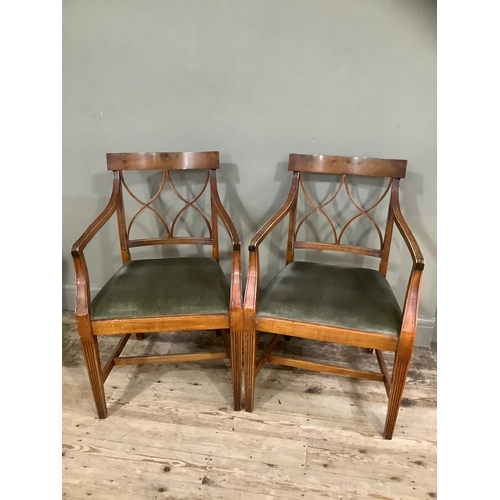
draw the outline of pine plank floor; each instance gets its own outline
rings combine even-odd
[[[105,384],[109,413],[107,420],[97,420],[72,311],[63,311],[62,489],[64,499],[161,499],[190,500],[213,499],[227,500],[328,499],[417,499],[436,498],[436,374],[437,354],[429,349],[416,348],[393,441],[382,440],[387,400],[383,384],[269,365],[263,367],[257,380],[254,413],[232,411],[231,382],[228,360],[194,363],[114,367]],[[131,338],[122,355],[159,354],[221,349],[223,341],[210,332],[153,334],[141,341]],[[293,339],[279,344],[276,352],[312,358],[312,353],[324,361],[357,368],[378,370],[375,356],[358,349]],[[113,350],[117,337],[99,338],[103,360]],[[262,334],[260,345],[264,345],[269,338]],[[392,356],[386,355],[390,367]]]

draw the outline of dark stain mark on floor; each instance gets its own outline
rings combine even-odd
[[[418,460],[417,461],[413,461],[413,463],[419,466],[423,466],[425,464],[422,461]]]
[[[428,496],[432,498],[436,498],[437,496],[435,492],[430,492],[426,494],[428,495]]]
[[[417,402],[415,400],[408,398],[403,398],[401,402],[401,406],[406,408],[407,407],[411,407],[416,406]]]
[[[409,370],[408,375],[411,380],[418,382],[424,382],[427,380],[426,379],[420,371],[416,370],[412,369],[414,370]]]
[[[212,480],[211,480],[206,477],[204,477],[202,481],[202,484],[205,485],[210,486],[214,484]]]
[[[366,454],[367,452],[367,450],[365,449],[359,449],[358,452],[362,454]]]
[[[310,394],[321,394],[322,392],[322,387],[318,386],[314,386],[307,388],[305,391],[305,393]]]
[[[170,472],[171,469],[170,466],[166,465],[168,466],[165,466],[163,470],[165,471],[163,472]]]

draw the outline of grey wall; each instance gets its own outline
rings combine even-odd
[[[104,206],[110,194],[111,180],[105,164],[105,153],[120,151],[185,151],[220,150],[222,165],[220,175],[222,198],[245,243],[283,201],[290,183],[286,165],[289,152],[364,156],[409,159],[407,177],[402,183],[402,209],[426,257],[420,309],[419,344],[428,345],[433,335],[436,310],[436,2],[429,0],[303,0],[204,1],[133,0],[64,1],[63,6],[63,308],[73,308],[73,271],[69,247]],[[114,219],[96,238],[87,251],[92,287],[98,289],[120,264]],[[262,249],[263,284],[284,265],[284,253],[277,250],[285,231],[279,231]],[[410,262],[398,237],[388,278],[402,301],[406,284],[399,271],[409,272]]]

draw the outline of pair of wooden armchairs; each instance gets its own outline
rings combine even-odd
[[[240,240],[235,226],[220,200],[215,172],[219,167],[219,152],[194,153],[127,153],[107,155],[108,170],[113,172],[112,194],[107,206],[71,248],[76,276],[76,320],[99,419],[108,417],[104,383],[114,365],[212,360],[228,358],[232,372],[234,409],[240,411],[244,384],[246,411],[253,411],[256,376],[265,362],[384,382],[389,399],[384,437],[391,440],[400,405],[414,345],[423,258],[418,246],[402,215],[399,204],[399,182],[405,175],[407,161],[333,156],[290,154],[289,169],[292,173],[291,188],[285,203],[251,240],[249,247],[249,265],[244,298],[242,286]],[[364,371],[276,356],[272,352],[282,337],[293,336],[355,346],[376,352],[380,372]],[[220,352],[140,356],[120,356],[131,334],[142,340],[145,333],[212,329],[221,337],[225,349]],[[122,265],[91,300],[88,272],[83,250],[99,230],[116,212]],[[263,290],[259,290],[259,245],[285,216],[289,217],[285,266]],[[414,260],[402,311],[386,278],[394,224],[399,229]],[[355,266],[350,267],[295,260],[295,250],[335,251],[380,259],[378,270]],[[131,259],[131,248],[158,245],[211,245],[212,256]],[[149,201],[142,201],[132,192],[126,179],[132,170],[164,172]],[[206,174],[200,193],[188,197],[180,193],[173,180],[173,171],[203,170]],[[338,180],[334,191],[322,202],[316,202],[306,188],[309,174],[330,174]],[[208,231],[205,237],[175,235],[176,226],[189,208],[201,216]],[[378,247],[343,242],[353,223],[365,219],[375,231]],[[161,227],[160,236],[152,238],[131,238],[131,229],[138,216],[147,211],[153,214]],[[300,229],[310,227],[313,216],[320,215],[334,234],[332,243],[298,239]],[[219,264],[218,219],[223,222],[232,243],[232,258],[229,283]],[[169,225],[157,208],[167,183],[183,205]],[[339,229],[326,208],[337,203],[340,213],[347,212],[339,200],[341,190],[356,211]],[[354,198],[352,183],[360,179],[367,181],[369,188],[382,188],[382,194],[375,199],[367,197],[369,207]],[[100,359],[97,335],[123,335],[104,367]],[[272,340],[257,359],[257,331],[272,333]],[[124,200],[125,191],[141,206],[127,222]],[[373,214],[384,198],[388,205],[384,218],[384,234]],[[208,186],[210,211],[208,216],[196,204]],[[388,372],[382,351],[396,352],[392,376]],[[299,190],[311,208],[298,220]]]

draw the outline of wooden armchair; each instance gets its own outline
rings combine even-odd
[[[107,418],[107,410],[104,383],[114,365],[211,360],[229,358],[232,370],[234,409],[239,411],[241,398],[242,331],[242,302],[240,240],[236,229],[220,200],[217,188],[216,171],[219,167],[219,152],[200,152],[196,153],[127,153],[107,155],[107,168],[113,172],[112,192],[108,205],[71,248],[76,276],[76,320],[92,390],[99,418]],[[147,332],[166,332],[214,329],[224,342],[224,352],[119,357],[132,333],[140,340]],[[95,235],[115,212],[117,217],[119,240],[123,264],[91,301],[88,270],[83,251]],[[184,257],[131,259],[131,248],[155,245],[212,245],[212,257]],[[158,190],[147,203],[134,196],[126,181],[127,171],[164,171]],[[206,178],[200,193],[191,201],[182,196],[172,181],[171,170],[205,170]],[[176,225],[187,208],[193,208],[203,219],[208,229],[208,237],[175,236]],[[169,226],[152,203],[158,199],[167,183],[184,205]],[[131,239],[131,229],[138,216],[149,209],[162,228],[162,237]],[[226,279],[219,264],[218,218],[224,223],[232,242],[232,259],[230,284]],[[123,335],[110,358],[102,367],[98,348],[97,335]],[[140,206],[136,214],[126,223],[123,187]],[[210,218],[195,204],[208,186],[210,194]]]
[[[366,158],[290,154],[288,170],[293,172],[290,192],[284,204],[256,234],[249,244],[249,266],[244,305],[244,351],[246,411],[252,411],[254,406],[255,378],[265,362],[316,371],[384,382],[389,400],[384,433],[386,439],[392,438],[412,355],[415,337],[419,296],[424,260],[418,245],[402,215],[399,202],[400,179],[405,177],[407,162],[403,160],[370,159]],[[277,356],[271,353],[282,336],[293,336],[361,347],[376,353],[381,372],[364,371]],[[264,289],[259,292],[259,245],[287,214],[289,219],[286,255],[286,267],[276,275]],[[386,277],[394,223],[400,232],[412,257],[413,265],[409,278],[404,306],[402,312]],[[378,270],[359,267],[342,267],[294,260],[295,249],[333,251],[379,258]],[[378,201],[371,200],[367,208],[354,199],[350,183],[357,176],[372,177],[371,183],[377,182],[373,178],[386,178],[387,185]],[[303,178],[310,174],[335,174],[339,182],[338,187],[324,203],[316,203],[307,191]],[[325,218],[333,233],[333,243],[297,240],[299,231],[314,213]],[[349,227],[363,217],[375,231],[378,248],[343,243]],[[357,213],[339,229],[326,211],[342,190],[348,197],[344,206],[353,204]],[[257,361],[256,357],[256,331],[273,333],[274,337]],[[300,189],[312,209],[297,223],[297,203]],[[385,235],[371,213],[385,199],[389,207],[383,215]],[[382,351],[395,351],[393,371],[390,377]]]

